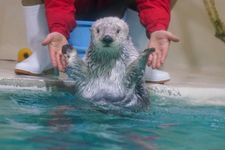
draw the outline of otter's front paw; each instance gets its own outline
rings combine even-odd
[[[73,48],[71,45],[67,44],[63,46],[62,49],[62,53],[67,59],[70,55],[71,52],[72,54]]]
[[[66,59],[67,62],[69,62],[73,60],[75,57],[76,59],[77,53],[76,49],[74,49],[71,45],[67,44],[63,46],[62,49],[62,53]]]

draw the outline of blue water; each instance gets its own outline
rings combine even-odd
[[[17,91],[0,91],[0,150],[71,150],[76,149],[86,150],[90,149],[97,150],[125,150],[123,149],[134,150],[225,150],[225,107],[215,106],[195,106],[185,103],[181,100],[168,99],[161,97],[153,96],[151,108],[148,112],[130,113],[108,113],[75,97],[69,93],[61,92],[42,92],[15,90]]]

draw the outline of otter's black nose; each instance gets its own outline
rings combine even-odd
[[[62,53],[65,54],[66,54],[68,50],[72,50],[73,49],[71,45],[67,44],[63,46],[62,49]]]
[[[111,36],[107,35],[105,36],[104,36],[102,40],[105,44],[109,44],[113,42],[113,38]]]

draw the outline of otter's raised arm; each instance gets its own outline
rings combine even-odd
[[[132,62],[128,67],[126,70],[125,83],[127,87],[131,87],[133,84],[137,84],[142,81],[143,76],[145,71],[145,68],[147,63],[148,57],[151,53],[155,51],[155,49],[153,48],[147,48],[149,49],[145,49],[142,53],[141,52],[137,59]]]
[[[87,71],[87,66],[83,60],[77,55],[77,51],[73,47],[68,44],[66,45],[64,45],[62,49],[62,52],[66,58],[68,64],[66,70],[66,74],[75,81],[75,83],[79,85],[84,83],[84,82],[86,79],[88,74]]]

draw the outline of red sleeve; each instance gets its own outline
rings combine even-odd
[[[167,30],[170,20],[170,0],[136,0],[137,7],[139,12],[139,15],[141,23],[145,26],[148,32],[151,33],[158,30]]]
[[[50,33],[51,32],[58,32],[62,34],[67,38],[68,38],[70,33],[75,26],[75,12],[76,10],[74,4],[75,0],[45,0],[45,5],[47,20]]]

